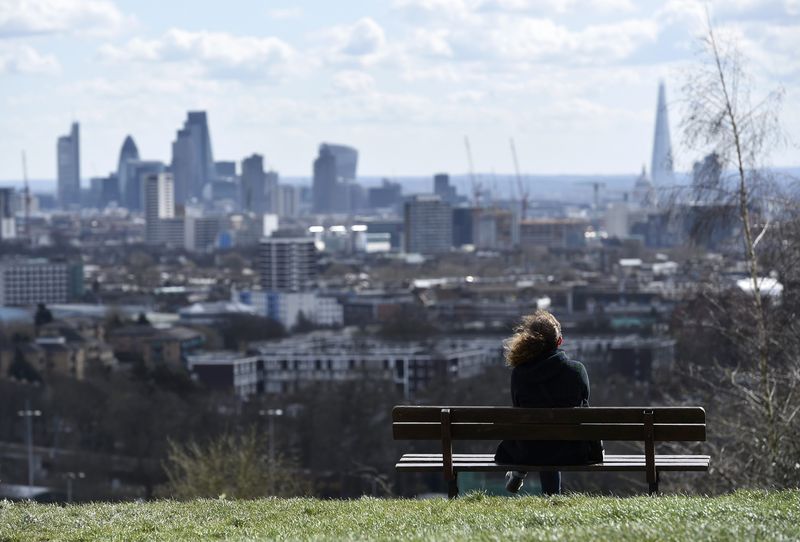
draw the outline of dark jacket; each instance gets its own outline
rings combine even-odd
[[[589,381],[585,367],[579,362],[570,360],[563,350],[556,349],[537,358],[518,365],[512,370],[511,381],[512,406],[530,408],[575,407],[588,407],[589,391]],[[498,463],[539,465],[578,464],[588,464],[602,461],[602,446],[599,442],[581,441],[520,441],[508,440],[500,443],[496,452],[495,459]]]

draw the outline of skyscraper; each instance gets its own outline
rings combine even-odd
[[[127,176],[129,171],[128,164],[130,162],[139,160],[139,154],[138,149],[132,137],[129,134],[125,139],[121,148],[119,156],[117,174],[116,176],[119,187],[118,192],[121,196],[127,194],[129,189],[128,183],[132,181]],[[120,205],[126,202],[120,201]]]
[[[166,169],[165,164],[159,161],[127,160],[125,164],[126,187],[125,191],[121,196],[125,207],[132,211],[141,211],[144,207],[143,197],[145,180],[149,175],[163,173]]]
[[[653,182],[656,186],[670,184],[674,181],[673,170],[673,156],[672,152],[667,108],[665,94],[665,87],[662,81],[659,86],[655,129],[651,168],[651,177]]]
[[[62,208],[66,208],[71,205],[78,205],[80,201],[80,159],[79,126],[78,122],[72,122],[70,134],[58,138],[57,145],[57,182],[59,203]]]
[[[210,135],[205,111],[190,111],[182,129],[177,132],[176,138],[172,145],[172,161],[171,168],[174,178],[176,203],[181,204],[194,197],[201,198],[205,184],[213,182],[216,178],[216,169],[212,151]]]
[[[455,204],[457,198],[456,189],[455,187],[450,185],[450,178],[448,174],[444,173],[441,173],[434,175],[434,193],[439,196],[443,201],[451,204]]]
[[[263,165],[263,156],[258,154],[254,154],[242,160],[241,175],[241,187],[242,209],[246,211],[262,214],[266,212],[266,176]]]
[[[450,251],[452,243],[452,211],[450,205],[442,201],[438,195],[415,195],[406,202],[404,211],[405,223],[405,250],[409,253],[432,254]]]
[[[319,149],[319,154],[313,165],[313,211],[319,213],[348,213],[351,209],[351,203],[355,190],[348,185],[355,182],[356,177],[358,154],[356,149],[347,146],[322,143]]]

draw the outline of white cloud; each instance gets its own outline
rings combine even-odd
[[[373,77],[365,72],[347,70],[338,72],[332,77],[332,85],[335,89],[344,93],[359,94],[373,91],[375,87],[375,81]]]
[[[94,35],[113,35],[131,22],[132,18],[125,16],[111,1],[105,0],[0,0],[0,37],[8,37],[41,34],[66,33],[88,33]]]
[[[366,17],[360,19],[353,24],[348,26],[338,26],[330,30],[330,35],[335,39],[335,47],[337,51],[346,55],[355,56],[362,56],[373,55],[380,52],[387,42],[383,28],[375,21],[372,18]]]
[[[219,76],[281,77],[300,68],[297,51],[287,43],[276,37],[239,36],[220,32],[194,32],[173,28],[157,39],[134,38],[122,46],[106,45],[101,48],[101,56],[110,61],[175,62],[193,62],[207,69],[211,74]]]
[[[29,46],[23,45],[21,46],[4,46],[0,47],[0,74],[40,74],[51,75],[59,73],[61,68],[59,63],[55,56],[48,54],[43,54]]]
[[[538,14],[547,13],[565,14],[579,10],[590,10],[600,12],[631,12],[636,10],[633,0],[484,0],[477,5],[480,10],[489,11],[534,12]]]

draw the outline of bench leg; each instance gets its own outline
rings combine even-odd
[[[660,472],[656,471],[656,477],[655,482],[653,482],[649,483],[649,494],[651,495],[655,495],[657,494],[659,490]]]
[[[457,482],[457,473],[454,473],[454,478],[447,481],[448,485],[448,498],[451,499],[457,498],[459,492]]]

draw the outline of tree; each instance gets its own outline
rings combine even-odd
[[[264,452],[264,442],[252,430],[241,435],[226,434],[211,440],[204,446],[193,440],[183,445],[171,440],[166,463],[164,467],[169,481],[162,489],[164,494],[177,499],[210,498],[226,497],[240,499],[251,499],[271,495],[285,497],[307,495],[311,488],[309,478],[301,473],[293,462],[280,454],[270,459]]]
[[[781,235],[798,211],[797,202],[783,196],[765,164],[770,150],[783,141],[778,120],[782,91],[773,91],[758,101],[753,101],[753,82],[746,71],[746,62],[733,43],[727,44],[716,35],[709,15],[705,43],[705,63],[686,80],[685,88],[687,110],[682,125],[687,146],[708,155],[696,165],[691,198],[711,210],[710,220],[734,220],[739,237],[738,259],[744,262],[747,279],[731,292],[718,280],[695,296],[690,309],[676,313],[679,348],[696,362],[689,371],[714,406],[724,409],[724,441],[718,442],[727,455],[724,462],[734,470],[731,479],[762,485],[795,483],[800,478],[789,450],[798,446],[798,400],[793,387],[798,386],[797,358],[787,360],[785,354],[797,349],[798,334],[790,326],[781,325],[781,309],[768,290],[774,283],[766,276],[772,262],[763,248],[779,241],[785,252],[800,253],[797,237]],[[715,346],[701,355],[700,351],[707,343]]]
[[[43,303],[39,303],[34,317],[34,324],[37,329],[42,326],[52,322],[53,320],[53,316],[50,310]]]

